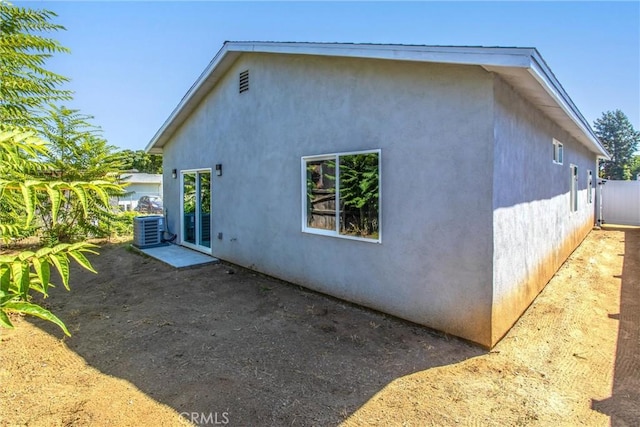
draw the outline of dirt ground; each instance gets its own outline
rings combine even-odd
[[[589,425],[640,426],[640,228],[614,228],[592,231],[507,336],[491,352],[461,340],[223,263],[178,270],[131,251],[127,244],[105,245],[92,261],[100,274],[72,270],[72,293],[58,288],[45,303],[68,324],[73,336],[67,339],[55,326],[35,319],[15,317],[16,329],[0,331],[0,426],[167,426],[193,424],[210,425],[404,425]]]

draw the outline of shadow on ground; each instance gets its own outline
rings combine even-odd
[[[640,229],[619,229],[624,232],[625,240],[625,255],[621,280],[620,303],[620,313],[612,313],[608,316],[619,321],[612,394],[609,398],[602,400],[593,400],[592,408],[611,417],[611,426],[640,426],[640,327],[640,265],[638,261],[640,250]]]
[[[339,423],[394,379],[419,371],[458,362],[487,352],[472,344],[393,318],[242,269],[221,264],[177,270],[152,259],[130,252],[125,245],[103,246],[100,256],[92,258],[98,276],[75,268],[72,272],[73,291],[69,293],[57,290],[46,304],[68,324],[73,336],[65,339],[66,345],[103,373],[128,380],[153,399],[168,405],[180,413],[226,413],[231,425],[330,425]],[[63,336],[54,326],[35,320],[39,327],[56,336]]]

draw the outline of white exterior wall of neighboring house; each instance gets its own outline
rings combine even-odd
[[[494,248],[493,270],[494,280],[492,327],[493,331],[492,342],[497,342],[520,316],[561,265],[595,225],[595,190],[597,174],[597,155],[589,151],[572,136],[535,108],[502,79],[496,76],[494,87],[495,107],[494,194],[494,216],[493,220]],[[573,212],[570,198],[572,174],[571,165],[578,166],[577,210]],[[562,143],[564,152],[562,164],[553,161],[553,139]],[[592,172],[591,200],[587,195],[588,171]]]
[[[124,173],[121,177],[124,183],[128,184],[125,188],[126,194],[118,198],[118,205],[125,211],[131,211],[136,209],[139,199],[144,196],[157,196],[162,197],[163,193],[163,180],[161,174],[135,173]]]

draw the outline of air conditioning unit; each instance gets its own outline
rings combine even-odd
[[[163,224],[164,218],[158,214],[153,216],[140,216],[134,218],[134,234],[133,245],[141,249],[166,245],[166,243],[162,241],[163,229]]]

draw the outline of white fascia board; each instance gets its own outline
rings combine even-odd
[[[530,63],[529,58],[536,49],[528,48],[497,48],[475,47],[435,46],[394,45],[357,44],[305,43],[250,42],[228,42],[228,48],[233,51],[324,56],[362,58],[457,64],[499,66],[526,67]]]
[[[556,103],[575,124],[579,128],[602,158],[607,159],[611,159],[605,148],[603,147],[586,120],[579,111],[546,64],[537,51],[531,57],[531,64],[527,70],[538,82],[545,91],[553,98]]]

